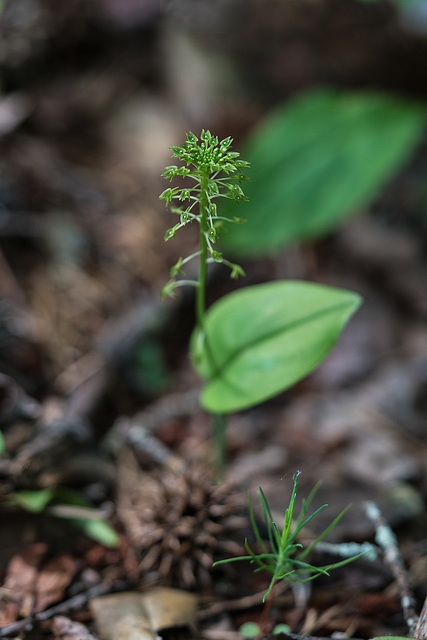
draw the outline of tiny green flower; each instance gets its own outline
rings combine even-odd
[[[181,268],[183,261],[184,260],[180,257],[175,265],[171,268],[170,273],[171,278],[173,278],[177,276],[178,274],[182,274],[184,273],[182,269]]]
[[[243,278],[245,275],[245,273],[241,266],[237,264],[234,264],[230,263],[231,267],[231,271],[230,278],[233,279],[237,279],[242,276]]]
[[[211,251],[211,255],[212,259],[216,262],[222,262],[223,258],[222,253],[218,251]]]
[[[175,237],[175,231],[176,231],[175,227],[171,227],[173,228],[170,228],[166,231],[164,236],[164,240],[167,241],[170,239]]]

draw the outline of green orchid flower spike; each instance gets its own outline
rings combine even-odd
[[[249,163],[238,159],[240,154],[231,150],[232,138],[228,137],[220,141],[207,130],[202,130],[200,138],[190,132],[182,146],[170,146],[173,153],[172,157],[181,160],[186,166],[167,166],[162,176],[170,181],[176,178],[183,178],[193,180],[193,186],[166,188],[159,197],[169,206],[174,201],[182,202],[183,206],[173,206],[170,211],[179,217],[179,222],[165,232],[165,241],[175,237],[176,231],[195,220],[200,226],[200,250],[184,259],[180,258],[171,270],[171,279],[163,290],[163,295],[174,295],[174,288],[193,283],[198,289],[197,313],[199,326],[203,326],[205,307],[206,269],[210,262],[222,263],[230,267],[232,279],[244,275],[243,268],[228,261],[214,246],[218,239],[220,230],[224,221],[239,224],[246,221],[242,218],[227,218],[219,216],[215,200],[219,198],[233,199],[237,204],[246,199],[240,184],[248,178],[241,172],[248,167]],[[182,266],[195,257],[200,257],[199,281],[177,280],[177,275],[183,275]]]

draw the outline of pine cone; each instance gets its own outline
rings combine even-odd
[[[235,515],[242,511],[242,499],[240,495],[233,495],[229,484],[215,485],[205,466],[200,461],[186,462],[186,468],[176,471],[166,468],[145,472],[140,469],[134,455],[127,450],[119,461],[117,512],[133,547],[141,559],[139,570],[145,582],[152,582],[184,588],[211,585],[211,564],[216,560],[242,554],[242,544],[233,541],[233,535],[248,524],[246,518]]]

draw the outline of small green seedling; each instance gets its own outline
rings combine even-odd
[[[239,633],[245,638],[250,639],[261,636],[263,634],[262,630],[258,624],[254,622],[247,622],[239,627]],[[277,635],[281,633],[290,633],[291,629],[289,625],[283,624],[279,624],[274,627],[272,631],[272,635]]]
[[[245,179],[244,171],[249,163],[239,159],[239,153],[231,151],[232,138],[220,141],[208,131],[203,130],[199,139],[191,132],[181,147],[172,145],[173,157],[183,162],[183,166],[167,166],[162,176],[171,181],[175,179],[185,180],[183,186],[167,188],[159,197],[169,205],[176,200],[179,206],[171,206],[171,210],[180,220],[165,233],[165,240],[173,239],[178,230],[193,221],[199,224],[199,249],[189,257],[179,259],[171,270],[171,278],[162,292],[173,296],[177,287],[190,284],[196,287],[196,310],[197,326],[192,336],[190,348],[193,365],[207,384],[201,394],[201,405],[217,418],[217,444],[220,467],[224,458],[224,415],[249,408],[287,389],[310,372],[321,362],[333,346],[345,324],[360,304],[360,297],[354,293],[310,283],[290,281],[278,281],[249,287],[233,292],[206,309],[206,288],[208,263],[223,263],[231,269],[231,279],[245,274],[239,265],[226,259],[216,246],[224,222],[243,223],[244,219],[237,217],[223,217],[218,213],[217,201],[224,198],[239,203],[246,199],[241,186]],[[198,280],[178,279],[184,275],[183,267],[194,258],[199,258]],[[265,224],[268,225],[269,211],[265,211]]]
[[[84,496],[70,488],[57,486],[38,490],[25,490],[12,493],[2,505],[6,508],[20,508],[30,513],[48,515],[68,520],[72,524],[94,540],[110,548],[116,548],[119,543],[119,538],[116,532],[107,521]]]
[[[256,565],[255,572],[266,571],[272,575],[269,585],[262,601],[266,604],[264,622],[268,613],[276,584],[285,579],[291,582],[308,582],[322,575],[329,575],[329,571],[344,565],[362,556],[364,552],[338,562],[322,566],[316,566],[307,562],[307,558],[316,545],[323,540],[341,519],[349,507],[345,508],[319,536],[305,548],[297,540],[302,529],[321,511],[328,506],[324,504],[308,516],[307,511],[318,489],[319,485],[314,488],[307,499],[303,500],[301,511],[294,520],[294,514],[300,471],[294,475],[293,488],[288,508],[286,509],[282,529],[278,526],[274,520],[265,494],[260,487],[258,497],[266,526],[269,548],[264,541],[258,527],[251,502],[248,496],[249,515],[256,540],[260,550],[259,554],[253,551],[246,538],[245,546],[249,555],[226,559],[216,562],[213,566],[232,562],[247,561]]]

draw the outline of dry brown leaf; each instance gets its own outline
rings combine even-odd
[[[90,633],[86,626],[78,622],[70,620],[70,619],[64,616],[56,616],[52,622],[51,630],[55,635],[55,640],[96,640],[96,636]]]
[[[34,608],[36,612],[42,611],[50,605],[62,599],[65,590],[71,582],[76,570],[76,564],[72,557],[68,554],[61,554],[48,562],[39,573],[35,589],[35,604]]]
[[[90,605],[100,637],[104,640],[156,640],[161,630],[178,627],[187,628],[193,633],[196,628],[196,614],[197,600],[195,595],[181,590],[162,587],[156,587],[145,593],[132,592],[128,593],[113,594],[92,599]]]
[[[36,543],[29,546],[19,554],[13,557],[9,563],[3,590],[6,595],[2,599],[0,606],[0,626],[5,626],[14,622],[21,616],[24,617],[30,614],[33,609],[35,590],[38,573],[38,568],[47,550],[45,543]]]

